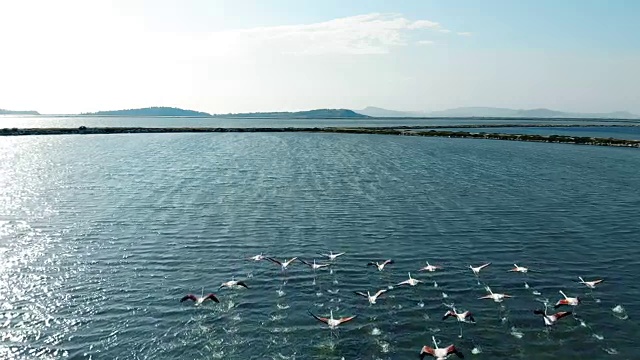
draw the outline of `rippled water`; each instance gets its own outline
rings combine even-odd
[[[636,149],[585,147],[571,145],[369,135],[248,133],[244,134],[156,134],[10,137],[0,140],[0,359],[91,359],[399,359],[414,358],[434,334],[442,346],[453,342],[470,358],[634,358],[637,351],[639,254],[640,154]],[[331,270],[312,271],[298,261],[284,274],[271,262],[247,262],[246,257],[264,252],[280,259],[298,256],[308,261],[325,251],[346,251]],[[573,317],[564,318],[549,332],[532,310],[561,299],[558,290],[585,298]],[[395,287],[371,306],[352,291],[374,291],[405,280],[408,272],[425,283],[409,288]],[[447,309],[444,303],[474,312],[477,324],[459,326],[453,319],[440,320]],[[359,315],[333,332],[307,314]],[[189,292],[196,294],[215,292],[222,302],[196,306],[178,300]],[[477,298],[486,294],[484,286],[516,296],[500,304]],[[217,289],[220,283],[233,278],[246,281],[250,290]],[[606,279],[593,292],[577,283],[577,276]],[[370,260],[395,259],[382,273],[364,265]],[[427,274],[416,271],[427,261],[445,267],[439,272]],[[466,266],[492,261],[477,280]],[[525,274],[507,272],[514,262],[535,271]]]
[[[359,119],[245,119],[217,117],[213,118],[185,117],[132,117],[112,116],[108,117],[92,116],[30,116],[0,115],[0,128],[14,128],[81,127],[79,126],[96,127],[218,127],[224,128],[237,127],[322,127],[357,126],[373,127],[402,126],[460,125],[525,123],[530,124],[574,124],[578,123],[593,124],[638,124],[640,120],[590,119],[493,119],[469,118],[451,118],[429,119],[410,118],[402,119],[369,118]]]

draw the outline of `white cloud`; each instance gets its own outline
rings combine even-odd
[[[463,36],[470,36],[473,34],[470,32],[457,32],[458,35]]]
[[[445,29],[439,29],[438,31],[442,33],[451,33],[451,30]]]
[[[0,42],[4,51],[0,57],[1,107],[35,109],[44,113],[66,113],[158,105],[178,106],[215,112],[314,107],[317,102],[344,106],[346,99],[360,98],[363,103],[372,99],[370,88],[388,89],[407,76],[391,56],[357,56],[371,54],[388,54],[399,48],[411,46],[429,46],[430,36],[444,29],[439,23],[425,19],[410,19],[400,14],[366,14],[313,23],[207,31],[196,31],[188,27],[153,27],[148,24],[156,18],[143,12],[138,14],[107,2],[88,3],[82,0],[4,2],[0,1]],[[386,69],[385,74],[370,75],[380,69]]]
[[[411,29],[415,29],[434,28],[439,28],[440,24],[439,23],[426,20],[418,20],[409,25],[410,30]]]
[[[410,20],[398,14],[381,14],[376,13],[335,19],[319,23],[255,28],[211,34],[216,38],[234,36],[237,41],[243,42],[250,46],[265,46],[289,54],[382,54],[389,53],[393,47],[406,46],[411,32],[425,30],[436,30],[440,28],[440,24],[427,20]]]

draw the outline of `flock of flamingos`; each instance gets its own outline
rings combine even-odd
[[[247,259],[254,261],[260,261],[267,260],[279,266],[285,272],[291,264],[297,260],[315,270],[330,267],[336,259],[346,253],[329,253],[327,254],[319,254],[328,259],[327,263],[308,262],[297,257],[283,261],[261,254],[253,256]],[[421,348],[419,355],[421,360],[428,356],[439,360],[443,360],[454,354],[460,358],[464,358],[463,353],[458,350],[454,344],[444,347],[439,347],[435,337],[432,337],[433,347],[426,345]],[[545,306],[545,310],[537,309],[532,312],[542,317],[545,326],[553,326],[561,319],[572,314],[572,311],[559,311],[549,314]],[[331,310],[328,318],[308,312],[312,317],[333,329],[356,318],[356,316],[334,318]],[[458,312],[454,306],[443,315],[443,320],[451,317],[462,323],[476,323],[471,311]],[[555,303],[554,308],[567,307],[575,307],[581,303],[580,297],[569,297],[563,291],[558,292],[563,296]],[[211,293],[207,295],[197,296],[193,294],[187,294],[179,302],[184,302],[190,300],[199,305],[208,300],[219,303],[219,298],[215,294]],[[370,304],[375,304],[378,298],[394,287],[386,289],[381,289],[375,293],[356,291],[355,294],[366,298]],[[487,286],[485,288],[488,294],[478,299],[489,299],[498,303],[513,296],[502,293],[495,293]],[[245,281],[231,280],[221,284],[219,288],[249,288]],[[393,260],[389,259],[382,262],[369,262],[366,266],[373,266],[379,271],[383,271],[386,266],[393,264]],[[415,286],[424,281],[412,277],[409,272],[409,278],[397,284],[396,286]],[[595,288],[603,279],[585,281],[582,277],[578,277],[580,283],[591,289]],[[482,270],[491,265],[491,263],[486,263],[479,266],[468,266],[474,275],[478,277]],[[419,271],[434,272],[441,270],[441,266],[432,265],[427,262]],[[509,270],[510,272],[529,273],[528,268],[516,264]]]

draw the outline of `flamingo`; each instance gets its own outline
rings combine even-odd
[[[492,264],[490,262],[476,267],[474,267],[470,265],[469,264],[469,268],[473,271],[474,275],[479,275],[479,272],[486,267]]]
[[[355,292],[356,294],[367,298],[370,304],[375,304],[377,300],[378,297],[388,291],[386,289],[382,289],[373,295],[372,296],[368,290],[367,293],[357,291]]]
[[[290,264],[298,258],[296,257],[295,257],[289,260],[282,262],[273,258],[269,257],[266,257],[266,259],[280,265],[282,271],[285,271]]]
[[[313,263],[310,263],[304,260],[300,259],[297,259],[301,262],[309,266],[314,270],[320,269],[323,268],[328,267],[332,264],[317,264],[315,259],[314,258]]]
[[[191,300],[194,301],[195,305],[197,306],[201,305],[204,301],[209,300],[219,303],[220,302],[218,298],[212,293],[211,293],[206,296],[204,296],[198,297],[192,294],[185,295],[179,302],[183,302],[187,300]]]
[[[438,360],[444,360],[448,358],[451,354],[455,354],[458,358],[464,358],[464,355],[456,349],[456,348],[453,344],[448,346],[444,348],[439,348],[436,340],[433,335],[432,338],[434,344],[434,348],[427,346],[423,346],[420,353],[420,359],[423,360],[426,356],[430,356]]]
[[[328,318],[318,316],[309,311],[309,314],[319,321],[323,322],[329,326],[329,328],[334,329],[339,325],[343,323],[345,323],[352,320],[357,317],[356,316],[356,315],[348,317],[346,317],[335,319],[333,316],[332,310],[330,310],[330,317]]]
[[[248,289],[248,286],[243,281],[231,280],[226,282],[225,282],[220,285],[219,289],[221,289],[225,287],[230,288],[238,288],[243,287]]]
[[[571,314],[573,313],[569,311],[567,312],[558,312],[554,314],[550,315],[546,315],[546,308],[545,311],[543,311],[538,309],[533,311],[534,313],[535,314],[542,315],[544,320],[545,326],[552,326],[560,319]]]
[[[574,306],[574,307],[580,304],[582,302],[581,301],[580,297],[567,297],[567,295],[561,290],[558,292],[565,298],[560,300],[554,305],[554,308],[557,308],[563,305]]]
[[[389,264],[393,264],[394,262],[393,260],[389,259],[390,260],[386,260],[382,263],[376,262],[371,262],[367,263],[367,266],[376,266],[378,270],[379,271],[383,271],[384,267]]]
[[[461,313],[457,313],[455,307],[451,310],[447,311],[444,315],[442,319],[444,320],[448,318],[449,317],[456,317],[456,318],[458,322],[471,323],[475,323],[475,319],[470,311],[465,311]]]
[[[434,272],[439,269],[443,269],[442,268],[441,266],[431,265],[430,265],[428,261],[426,262],[427,266],[423,267],[420,269],[418,270],[423,271]]]
[[[409,279],[403,281],[397,284],[397,286],[402,285],[406,285],[415,286],[423,282],[423,281],[412,278],[410,273],[408,273],[409,277]]]
[[[580,281],[579,282],[583,284],[588,287],[588,288],[593,289],[599,284],[605,280],[601,279],[590,281],[584,281],[584,280],[581,276],[578,277]]]
[[[321,253],[319,255],[326,257],[331,261],[333,261],[339,257],[345,254],[345,252],[335,254],[331,251],[330,250],[329,254],[325,254]]]
[[[262,260],[266,259],[266,255],[265,257],[263,253],[259,253],[261,254],[255,255],[253,256],[248,258],[248,260],[258,261],[262,261]]]
[[[515,272],[526,273],[530,270],[526,267],[519,266],[516,264],[514,264],[514,268],[510,269],[509,272]]]
[[[489,293],[489,294],[479,298],[480,299],[491,299],[498,303],[502,302],[504,298],[509,298],[513,297],[510,295],[499,293],[493,293],[491,289],[487,286],[486,289]]]

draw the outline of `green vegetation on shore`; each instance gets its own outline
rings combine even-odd
[[[556,143],[640,148],[640,140],[635,140],[553,135],[549,136],[537,135],[489,133],[474,133],[463,131],[440,131],[436,130],[424,131],[419,131],[404,129],[359,127],[331,127],[297,128],[292,127],[282,128],[158,128],[133,128],[119,127],[89,128],[82,126],[78,128],[28,128],[22,129],[14,128],[10,129],[6,128],[0,130],[0,136],[49,135],[92,134],[156,133],[196,133],[243,132],[297,132],[320,133],[343,133],[418,136],[484,139]]]

